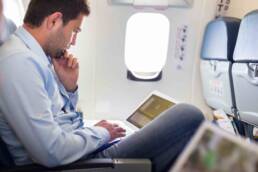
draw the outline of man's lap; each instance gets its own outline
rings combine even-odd
[[[104,158],[154,158],[167,149],[179,143],[183,139],[189,140],[191,138],[184,138],[185,134],[193,131],[197,128],[203,119],[202,113],[197,109],[192,106],[185,104],[179,104],[173,108],[169,109],[151,123],[145,127],[140,130],[108,148],[94,155],[95,157]]]

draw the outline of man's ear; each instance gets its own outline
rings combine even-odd
[[[48,29],[52,30],[53,28],[62,26],[63,24],[62,15],[63,17],[62,13],[58,12],[56,12],[52,14],[47,17],[46,25],[47,23],[47,29]]]

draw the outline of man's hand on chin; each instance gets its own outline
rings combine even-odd
[[[53,65],[56,73],[60,81],[64,86],[67,92],[72,92],[76,91],[77,87],[77,83],[79,74],[79,64],[77,60],[72,54],[68,54],[68,53],[66,50],[64,54],[62,57],[58,58],[52,58]]]

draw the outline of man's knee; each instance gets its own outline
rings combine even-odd
[[[186,117],[190,118],[194,118],[198,120],[203,120],[204,118],[203,113],[196,107],[192,105],[184,103],[180,103],[182,104],[179,104],[173,107],[178,111],[180,111],[180,114],[184,115]]]

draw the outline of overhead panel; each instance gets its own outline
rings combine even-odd
[[[165,8],[172,7],[191,7],[193,3],[193,0],[108,0],[112,3],[110,4],[119,5],[129,5],[137,7],[167,7]]]

